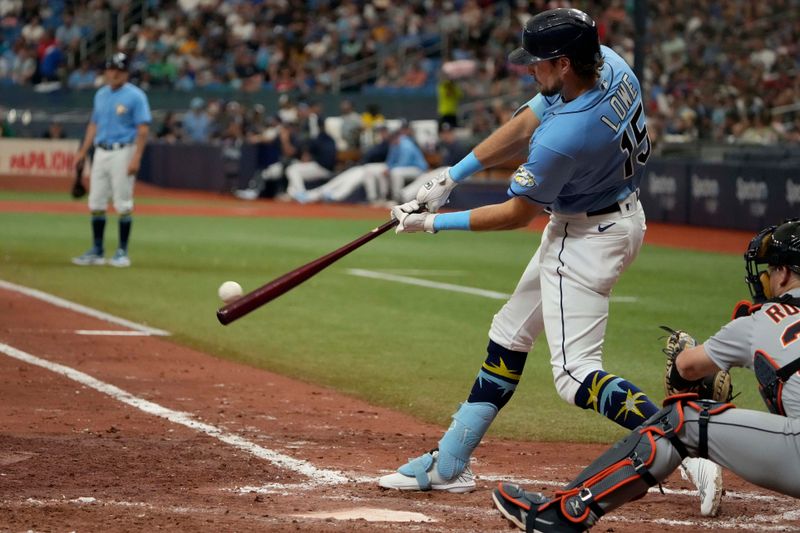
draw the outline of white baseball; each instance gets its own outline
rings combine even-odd
[[[242,296],[243,290],[240,284],[234,281],[226,281],[221,284],[218,290],[218,297],[226,304],[230,303]]]

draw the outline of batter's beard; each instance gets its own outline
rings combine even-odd
[[[559,83],[554,86],[548,88],[542,87],[540,91],[542,95],[547,97],[554,96],[560,93],[564,84]]]

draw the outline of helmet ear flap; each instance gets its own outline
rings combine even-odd
[[[759,278],[763,292],[764,296],[769,300],[774,297],[773,296],[770,284],[770,275],[768,271],[764,271],[760,273]]]

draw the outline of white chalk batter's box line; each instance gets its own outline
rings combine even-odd
[[[129,333],[128,335],[139,335],[170,336],[169,332],[140,324],[61,298],[57,296],[10,282],[4,280],[0,280],[0,287],[12,291],[46,302],[52,305],[118,325],[126,327],[138,333]],[[104,330],[96,331],[92,333],[86,333],[91,330],[77,330],[84,335],[97,335],[103,333],[109,335],[126,335],[122,332],[111,333]]]
[[[363,269],[351,268],[345,271],[351,275],[418,286],[435,289],[474,295],[499,300],[506,300],[510,298],[512,294],[478,288],[428,280],[424,279],[384,272],[375,271]],[[611,301],[618,303],[634,303],[638,301],[638,297],[628,296],[612,296]]]

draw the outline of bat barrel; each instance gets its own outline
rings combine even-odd
[[[397,225],[398,220],[391,220],[332,252],[293,270],[277,278],[219,309],[216,314],[218,320],[222,325],[226,325],[280,296],[313,276],[334,262],[358,248]]]

